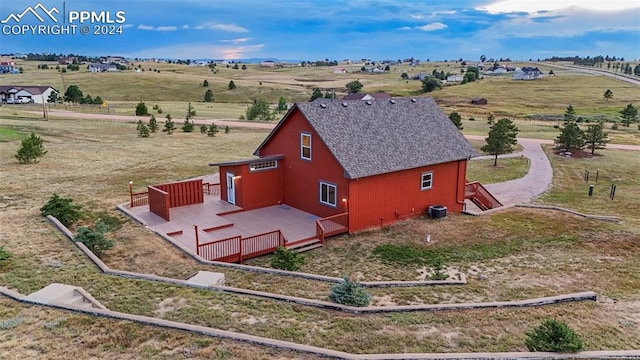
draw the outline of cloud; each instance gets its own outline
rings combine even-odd
[[[214,46],[207,44],[193,43],[191,44],[184,44],[172,45],[161,47],[142,49],[133,53],[125,54],[122,56],[131,57],[139,57],[148,58],[152,57],[161,58],[165,58],[169,56],[173,58],[186,59],[203,59],[207,58],[214,59],[240,59],[250,57],[256,57],[265,56],[261,52],[265,46],[264,44],[258,44],[242,46]]]
[[[172,31],[176,31],[178,27],[174,26],[160,26],[156,27],[148,25],[141,24],[137,26],[137,29],[147,31],[159,31],[163,32]]]
[[[420,14],[412,14],[410,15],[412,19],[418,19],[416,20],[424,19],[425,17],[424,15]]]
[[[437,11],[433,12],[430,16],[430,18],[434,18],[439,16],[442,15],[451,15],[456,14],[456,11],[454,10],[446,10],[442,11]]]
[[[190,26],[186,24],[181,27],[183,29],[189,29],[190,27]]]
[[[443,29],[447,28],[447,25],[440,22],[436,22],[425,25],[416,27],[416,29],[418,29],[424,31],[434,31]]]
[[[566,9],[573,7],[581,8],[596,11],[617,11],[638,8],[640,7],[637,1],[619,0],[594,1],[576,0],[539,0],[533,1],[511,0],[502,0],[484,6],[476,7],[476,10],[483,11],[493,14],[516,13],[528,13],[530,14],[545,11],[550,11]]]
[[[234,24],[209,23],[203,23],[205,24],[198,25],[195,29],[202,30],[206,29],[211,30],[217,30],[229,32],[244,33],[249,32],[249,30],[238,25]]]
[[[222,42],[226,43],[230,43],[235,44],[244,43],[250,40],[251,38],[246,37],[244,38],[231,39],[219,40]]]

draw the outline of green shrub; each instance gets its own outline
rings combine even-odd
[[[368,306],[370,302],[371,298],[365,287],[364,287],[357,282],[352,281],[348,276],[345,276],[343,281],[335,285],[331,289],[331,294],[329,295],[329,299],[334,302],[341,304],[360,307]]]
[[[141,116],[148,115],[148,109],[144,102],[139,102],[136,107],[135,114],[137,116]]]
[[[82,243],[97,256],[101,256],[106,250],[111,249],[115,245],[113,241],[106,239],[105,235],[109,230],[108,226],[104,223],[98,220],[93,228],[85,227],[80,227],[74,241]]]
[[[274,253],[270,263],[273,268],[291,271],[298,271],[304,265],[305,259],[301,254],[294,250],[290,250],[280,246],[276,250]]]
[[[51,215],[60,221],[64,226],[68,227],[83,217],[80,205],[74,204],[72,199],[60,197],[55,193],[46,204],[40,209],[42,216],[46,216]]]
[[[583,349],[583,343],[574,330],[569,327],[566,323],[553,319],[546,319],[541,325],[526,333],[527,338],[525,344],[530,351],[553,352],[576,352]]]
[[[207,133],[208,129],[207,125],[203,124],[200,127],[200,133],[204,134]]]
[[[38,158],[44,156],[47,152],[44,148],[43,144],[43,140],[32,132],[29,137],[22,140],[20,149],[16,152],[15,158],[22,164],[28,164],[32,162],[36,163]]]
[[[447,273],[442,272],[444,266],[442,257],[436,255],[432,261],[432,265],[434,268],[434,272],[430,277],[431,280],[447,280],[449,276]]]
[[[4,249],[1,245],[0,248],[0,268],[4,263],[4,262],[12,257],[12,254],[5,250]]]

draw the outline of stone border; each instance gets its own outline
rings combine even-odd
[[[145,325],[184,331],[207,336],[238,341],[258,345],[333,358],[356,360],[409,359],[488,359],[595,359],[640,359],[640,350],[604,351],[587,351],[575,353],[521,352],[483,353],[426,353],[382,354],[356,354],[268,338],[184,323],[145,316],[129,314],[102,309],[91,309],[61,304],[45,304],[32,300],[21,294],[0,286],[0,294],[11,299],[25,304],[43,306],[83,314],[133,322]]]
[[[492,308],[541,306],[559,303],[590,300],[595,301],[597,296],[595,292],[584,292],[522,300],[489,302],[409,305],[377,306],[356,307],[325,301],[284,295],[266,292],[223,286],[207,286],[189,283],[185,280],[164,277],[148,274],[143,274],[119,270],[112,270],[82,243],[74,241],[74,235],[52,215],[46,217],[69,238],[104,274],[128,278],[160,282],[162,283],[241,295],[258,297],[272,300],[288,302],[303,305],[358,314],[385,313],[420,311],[435,311]]]
[[[549,210],[553,210],[563,212],[574,215],[590,219],[592,219],[613,222],[618,223],[621,221],[619,217],[614,216],[600,215],[586,214],[570,209],[552,205],[542,205],[526,203],[520,203],[518,204],[513,204],[495,208],[480,212],[475,212],[464,210],[463,213],[470,215],[476,216],[489,215],[501,211],[517,207],[524,208],[542,209]]]
[[[138,217],[126,209],[126,203],[117,206],[116,208],[175,247],[201,264],[254,272],[285,276],[296,277],[311,280],[334,283],[338,283],[344,280],[339,278],[321,275],[275,269],[232,263],[212,261],[206,260],[195,254],[181,243],[175,241],[170,237],[149,227],[144,220]],[[405,287],[428,286],[451,285],[466,285],[466,277],[463,273],[459,273],[458,280],[435,280],[413,281],[359,281],[361,285],[369,288],[380,287]],[[73,239],[72,235],[69,239]]]

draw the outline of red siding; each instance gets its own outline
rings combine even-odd
[[[424,167],[352,180],[350,184],[348,205],[349,209],[349,232],[355,232],[390,224],[405,218],[420,215],[431,205],[445,205],[450,212],[460,212],[463,208],[464,190],[464,175],[466,171],[466,159],[458,162],[453,162]],[[421,191],[421,173],[433,171],[433,185],[431,189]]]
[[[301,113],[296,109],[289,116],[286,122],[282,124],[278,131],[260,151],[260,156],[283,154],[285,159],[280,161],[283,166],[283,202],[289,205],[321,217],[331,216],[346,211],[342,199],[348,197],[348,181],[344,177],[344,171],[337,161]],[[337,186],[337,207],[332,207],[319,203],[319,181],[327,182]],[[312,161],[300,159],[300,135],[304,132],[312,134]]]
[[[247,210],[276,205],[283,201],[283,196],[282,161],[278,159],[278,168],[251,172],[248,164],[225,166],[220,166],[220,183],[221,199],[227,201],[227,188],[226,175],[228,172],[232,173],[236,176],[235,183],[236,197],[235,202],[237,206]]]

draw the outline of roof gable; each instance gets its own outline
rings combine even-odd
[[[386,100],[354,101],[332,101],[328,99],[306,103],[298,103],[291,109],[256,151],[256,155],[287,120],[294,109],[298,109],[307,120],[343,168],[347,178],[358,178],[469,158],[477,155],[476,151],[430,97],[412,98],[395,98]]]

